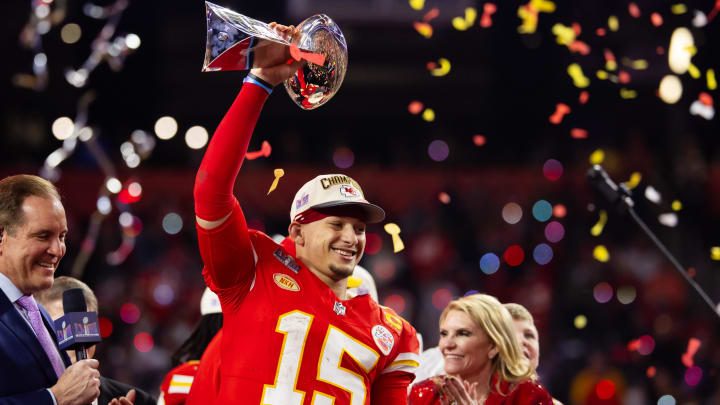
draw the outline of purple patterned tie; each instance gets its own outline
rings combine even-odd
[[[54,370],[58,377],[61,376],[65,369],[63,362],[59,354],[47,329],[46,329],[42,320],[42,316],[36,302],[32,296],[23,296],[17,300],[17,303],[27,311],[31,326],[41,345],[49,358]]]

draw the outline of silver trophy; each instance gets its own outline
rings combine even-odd
[[[206,1],[207,31],[206,50],[202,71],[248,70],[255,67],[262,67],[263,61],[255,60],[256,51],[269,41],[286,45],[294,58],[302,57],[308,61],[283,83],[292,100],[303,109],[309,110],[314,109],[324,104],[333,97],[340,87],[346,73],[348,58],[345,38],[336,23],[324,14],[317,14],[306,19],[298,25],[300,34],[294,40],[283,35],[270,28],[268,24],[245,16],[228,9]]]

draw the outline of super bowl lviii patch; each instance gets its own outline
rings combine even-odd
[[[288,275],[281,273],[276,273],[273,275],[273,279],[276,285],[283,289],[290,291],[294,291],[295,292],[300,291],[300,286],[293,278]]]
[[[283,264],[294,272],[298,273],[300,269],[299,265],[296,263],[293,257],[285,252],[282,248],[279,248],[274,251],[273,256]]]
[[[391,351],[394,345],[394,338],[388,329],[381,325],[377,325],[372,328],[372,335],[375,343],[382,353],[387,356]]]

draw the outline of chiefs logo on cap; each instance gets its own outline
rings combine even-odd
[[[349,184],[344,184],[340,185],[340,193],[344,196],[350,198],[354,198],[359,197],[359,194],[356,188]]]

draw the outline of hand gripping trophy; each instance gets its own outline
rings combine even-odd
[[[298,25],[299,35],[290,38],[270,28],[268,24],[245,16],[228,9],[206,1],[207,31],[206,48],[203,71],[248,70],[255,67],[264,67],[262,47],[270,41],[283,44],[289,47],[290,55],[297,60],[304,59],[308,61],[283,83],[292,100],[303,109],[308,110],[314,109],[324,104],[336,94],[346,74],[348,57],[345,38],[336,23],[324,14],[317,14],[306,19]]]

